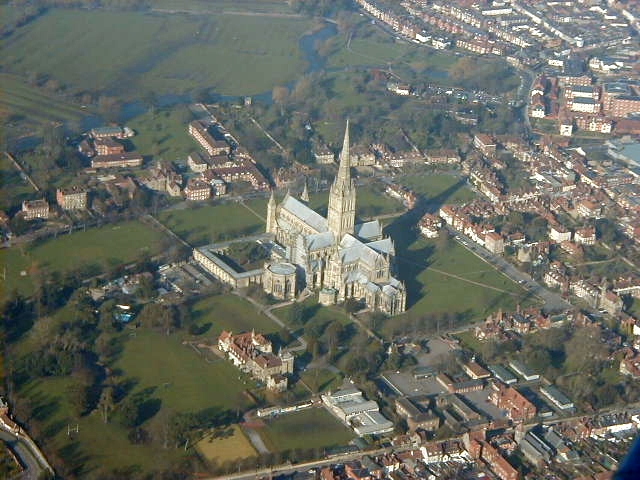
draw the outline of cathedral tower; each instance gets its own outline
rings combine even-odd
[[[349,136],[349,121],[347,121],[342,150],[340,154],[340,161],[338,173],[330,190],[327,221],[329,230],[334,233],[337,241],[340,241],[344,235],[348,233],[353,234],[354,230],[356,201],[356,189],[350,173]]]

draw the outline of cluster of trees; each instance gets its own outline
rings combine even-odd
[[[609,347],[602,341],[600,327],[588,326],[579,328],[563,327],[540,331],[526,336],[520,341],[513,340],[499,344],[494,341],[483,342],[480,354],[485,362],[503,361],[510,357],[516,355],[530,368],[556,384],[563,390],[570,392],[571,397],[577,404],[589,409],[597,409],[615,404],[623,404],[635,401],[640,393],[640,387],[628,379],[622,377],[618,372],[618,359],[611,361]]]

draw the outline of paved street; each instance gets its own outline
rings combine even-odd
[[[26,480],[34,480],[38,479],[44,470],[32,452],[28,447],[25,442],[14,435],[0,429],[0,439],[6,442],[10,446],[25,468],[25,470],[22,475],[18,478]]]

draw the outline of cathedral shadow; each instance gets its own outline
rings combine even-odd
[[[430,264],[429,260],[435,250],[434,246],[428,245],[416,250],[408,251],[409,247],[415,243],[421,236],[416,226],[419,220],[427,213],[436,214],[442,205],[461,188],[466,185],[466,180],[461,180],[428,201],[421,197],[414,207],[396,218],[384,228],[384,234],[391,237],[394,242],[398,267],[398,278],[404,282],[407,292],[407,311],[419,300],[424,284],[417,278]]]

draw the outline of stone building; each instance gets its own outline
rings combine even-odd
[[[276,242],[285,248],[287,260],[298,267],[298,282],[310,289],[333,290],[335,300],[340,302],[349,299],[362,300],[371,309],[393,315],[404,312],[406,305],[406,292],[404,284],[394,277],[395,248],[392,239],[383,236],[382,227],[377,220],[364,223],[356,223],[356,188],[350,172],[349,128],[347,123],[338,173],[330,191],[327,218],[323,217],[301,201],[288,194],[279,205],[272,194],[268,206],[266,232],[274,234]]]

